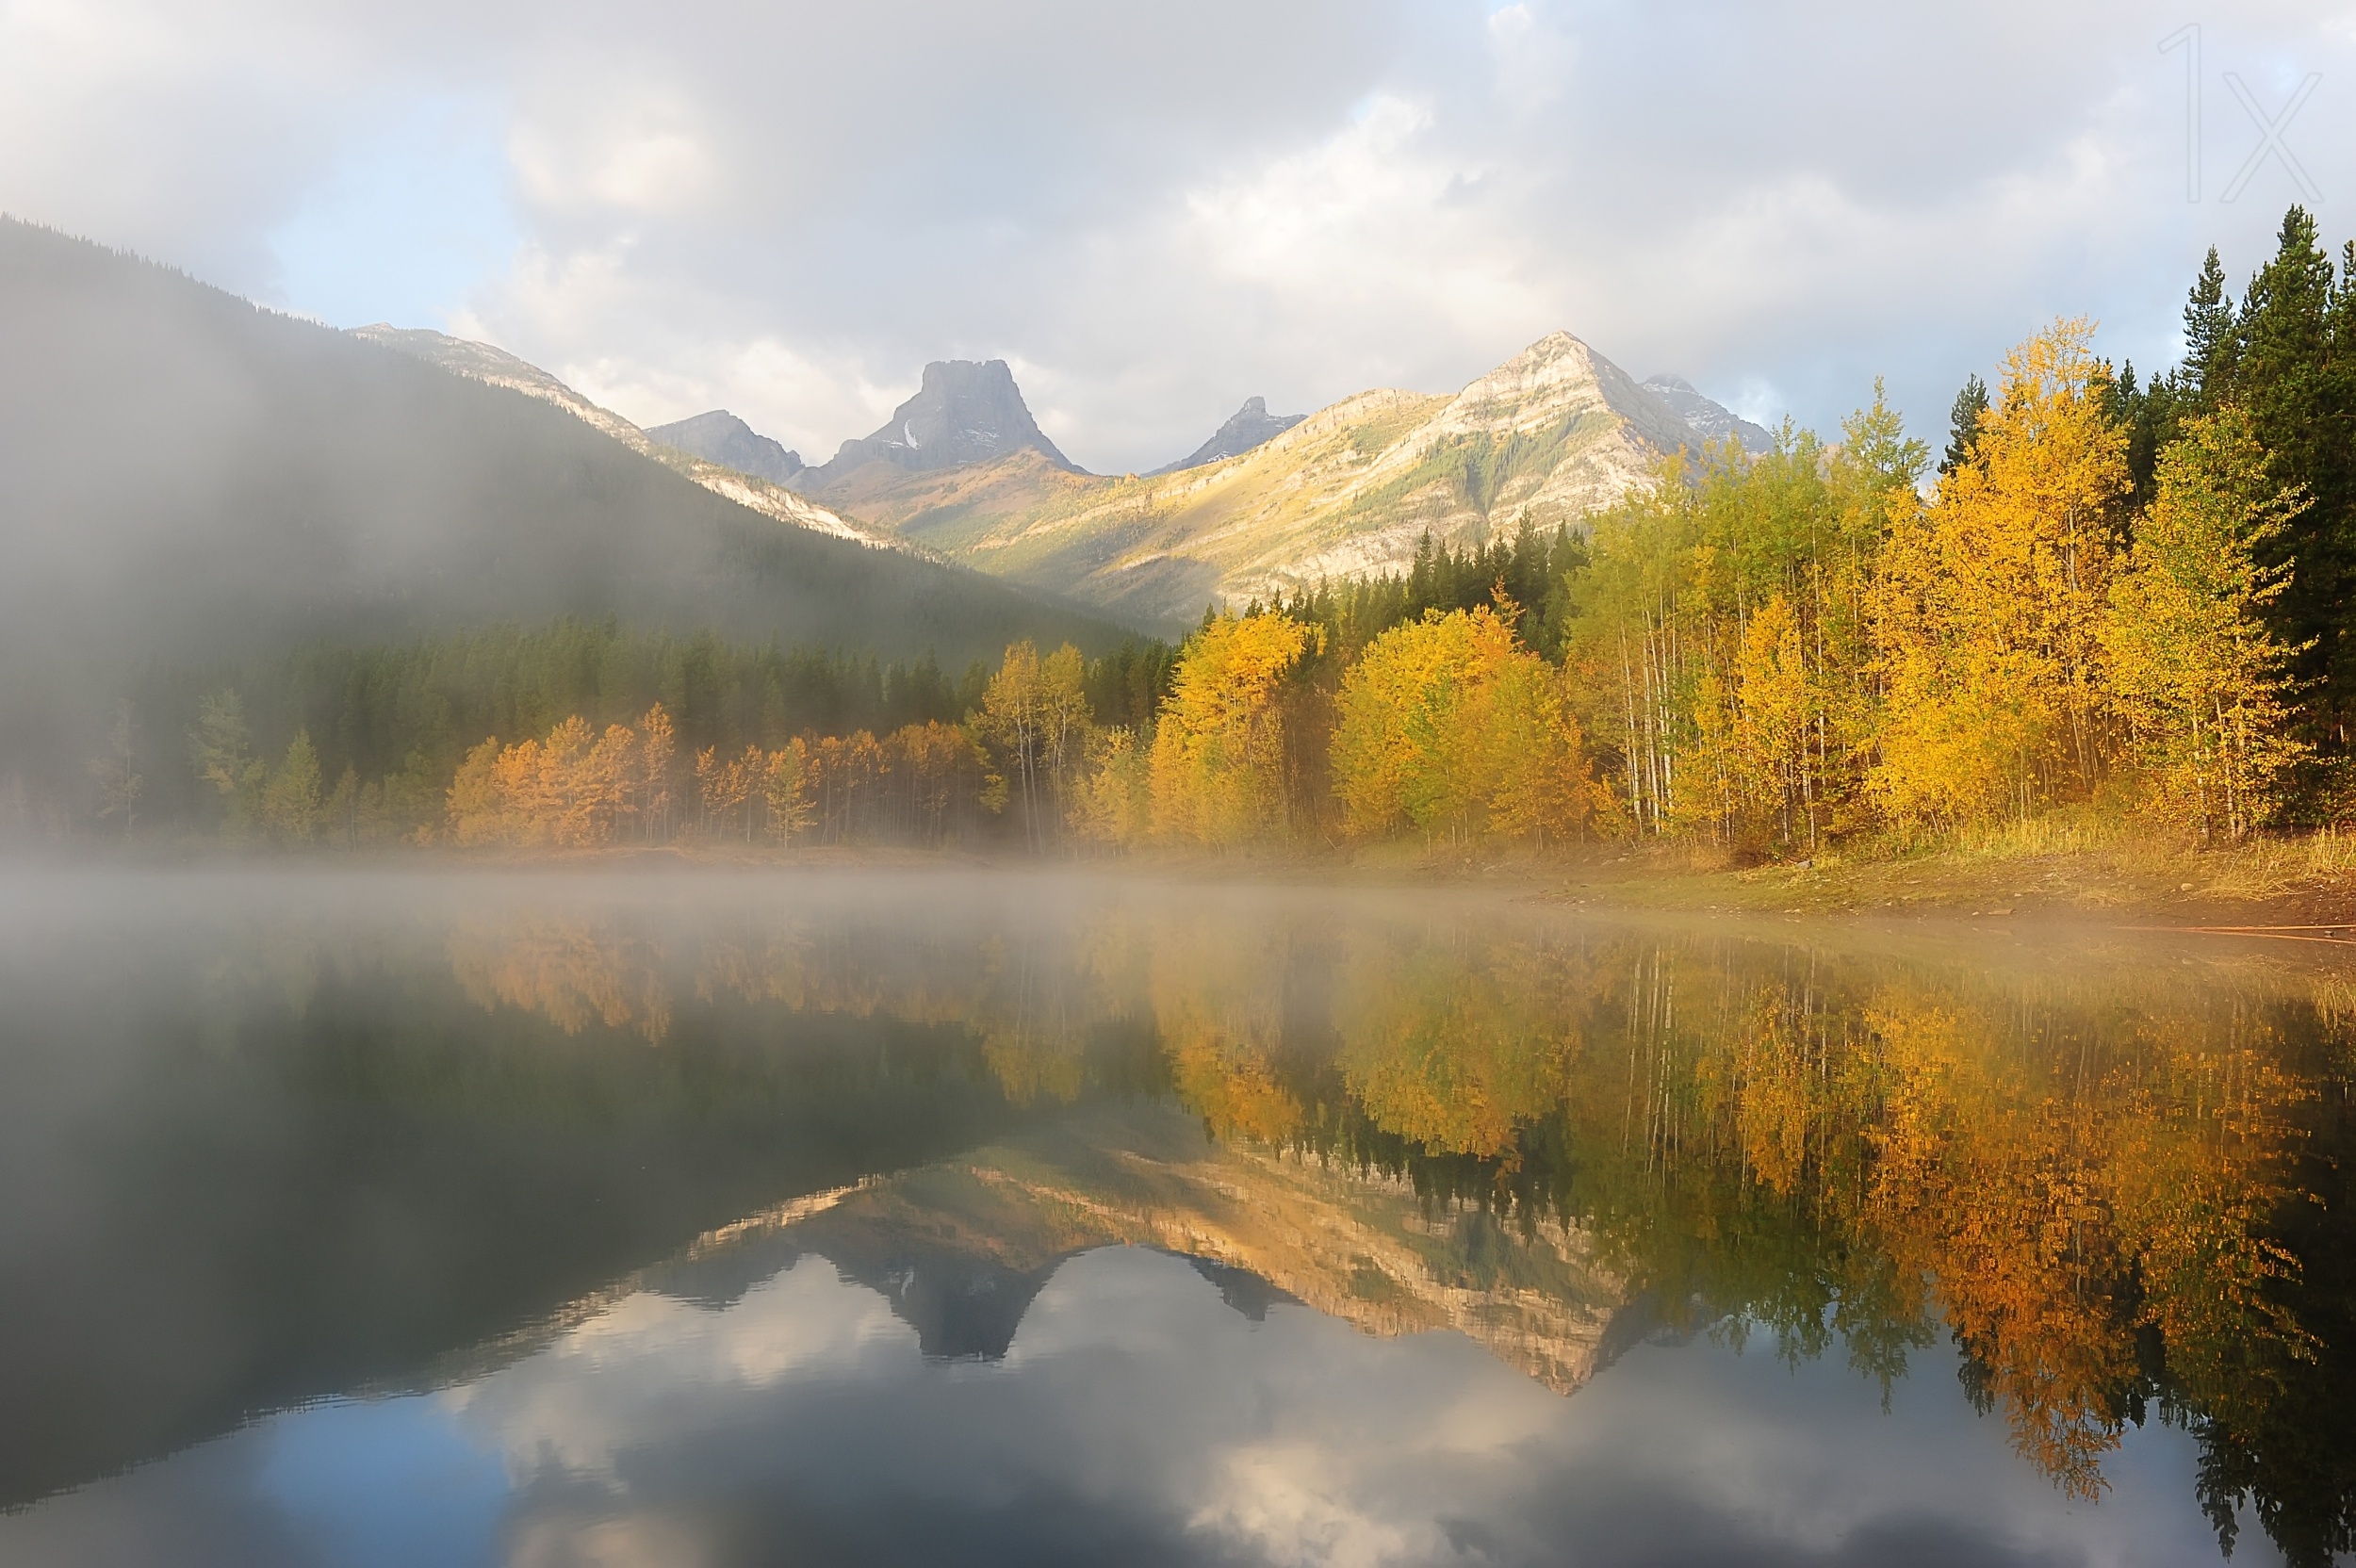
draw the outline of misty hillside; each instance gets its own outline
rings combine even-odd
[[[273,314],[165,269],[11,220],[0,219],[0,660],[61,664],[237,661],[309,640],[358,644],[566,615],[908,657],[930,649],[950,663],[993,655],[1022,635],[1105,645],[1119,635],[1102,623],[961,569],[826,537],[732,503],[555,406],[327,327]]]

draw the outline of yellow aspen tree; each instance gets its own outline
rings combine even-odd
[[[715,747],[704,747],[695,754],[693,767],[702,815],[702,827],[707,832],[711,832],[726,792],[725,770],[727,765],[720,760]]]
[[[1173,673],[1171,691],[1161,710],[1150,767],[1154,831],[1161,836],[1215,845],[1239,844],[1285,832],[1283,686],[1318,634],[1311,627],[1276,612],[1237,616],[1221,612],[1190,639]]]
[[[1152,806],[1149,751],[1127,726],[1102,730],[1092,750],[1090,769],[1076,791],[1072,816],[1075,829],[1085,841],[1122,848],[1132,847],[1141,841],[1151,830]]]
[[[538,740],[529,738],[500,750],[494,763],[493,777],[500,800],[501,841],[529,844],[544,843],[551,813],[546,793],[547,773],[542,764],[542,749]]]
[[[2092,798],[2106,754],[2100,639],[2117,553],[2114,538],[2130,485],[2123,432],[2110,418],[2101,391],[2104,371],[2089,351],[2090,323],[2059,321],[2010,352],[1999,403],[1983,416],[1976,456],[1942,476],[1934,503],[1899,518],[1884,547],[1874,597],[1875,631],[1885,699],[1869,788],[1887,815],[1902,825],[1949,828]]]
[[[446,794],[446,818],[452,841],[464,847],[505,841],[504,799],[498,778],[500,743],[495,737],[486,739],[468,751]]]
[[[1771,832],[1779,842],[1814,844],[1817,827],[1811,749],[1811,722],[1820,707],[1804,649],[1800,619],[1785,596],[1777,592],[1749,619],[1736,663],[1736,744],[1742,797],[1750,815],[1772,819]]]
[[[609,725],[588,752],[583,770],[584,843],[608,844],[637,808],[639,763],[636,733],[628,727],[617,724]]]
[[[2214,416],[2194,419],[2159,458],[2154,499],[2136,524],[2127,569],[2112,586],[2102,633],[2108,689],[2126,729],[2145,816],[2200,837],[2239,839],[2267,820],[2281,805],[2285,776],[2305,750],[2288,732],[2287,651],[2269,636],[2259,612],[2284,589],[2288,568],[2262,568],[2255,555],[2303,507],[2303,498],[2273,486],[2248,415],[2230,406]]]
[[[790,844],[809,828],[812,819],[808,748],[798,736],[767,755],[762,778],[762,791],[768,832],[781,843]]]
[[[640,781],[639,804],[642,826],[648,840],[659,841],[668,838],[673,802],[673,769],[675,764],[676,740],[674,726],[660,702],[653,705],[638,724]]]
[[[1411,825],[1430,839],[1461,843],[1491,835],[1544,841],[1563,838],[1577,828],[1590,795],[1579,731],[1555,671],[1519,644],[1509,614],[1482,606],[1394,628],[1370,643],[1342,678],[1333,744],[1334,784],[1350,832],[1362,837],[1380,836]]]
[[[558,846],[577,847],[593,842],[597,792],[590,776],[589,761],[597,737],[587,721],[575,713],[552,727],[541,743],[538,760],[540,772],[536,794],[537,836]]]

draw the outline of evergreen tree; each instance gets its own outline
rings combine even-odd
[[[2356,639],[2347,635],[2348,596],[2356,583],[2356,395],[2348,360],[2356,344],[2348,334],[2348,282],[2335,288],[2331,259],[2318,245],[2315,220],[2296,205],[2283,218],[2276,256],[2250,280],[2233,335],[2234,358],[2222,396],[2245,409],[2276,484],[2302,490],[2312,503],[2263,547],[2262,564],[2289,572],[2287,588],[2270,608],[2270,629],[2278,642],[2294,650],[2294,673],[2309,691],[2303,720],[2309,740],[2334,752],[2345,748],[2350,719],[2356,719]]]
[[[2211,411],[2221,395],[2234,358],[2235,325],[2233,305],[2226,291],[2224,275],[2217,248],[2210,247],[2184,313],[2186,349],[2183,370],[2184,391],[2201,412]]]
[[[1971,375],[1954,401],[1951,412],[1952,429],[1950,441],[1939,467],[1939,473],[1944,477],[1970,463],[1977,452],[1980,422],[1989,408],[1988,389],[1982,379],[1975,373]]]

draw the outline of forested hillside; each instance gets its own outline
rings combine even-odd
[[[1069,638],[1094,650],[1120,641],[1112,627],[965,570],[826,538],[732,504],[544,402],[465,378],[317,324],[268,312],[165,269],[11,220],[0,220],[0,785],[50,796],[76,789],[130,672],[143,665],[229,670],[318,643],[354,646],[571,615],[772,644],[914,659],[930,652],[956,669],[1025,636]],[[135,743],[157,755],[182,747],[178,735],[145,735]]]

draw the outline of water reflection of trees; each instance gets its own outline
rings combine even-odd
[[[1410,1180],[1432,1206],[1482,1211],[1501,1224],[1578,1223],[1597,1240],[1597,1262],[1649,1296],[1672,1327],[1766,1337],[1789,1358],[1842,1350],[1866,1376],[1894,1380],[1945,1329],[1974,1402],[2007,1422],[2018,1450],[2072,1494],[2094,1496],[2128,1426],[2159,1417],[2199,1437],[2204,1503],[2228,1539],[2242,1498],[2297,1561],[2351,1545],[2356,1423],[2320,1395],[2346,1385],[2356,1338],[2336,1215],[2346,1009],[2317,986],[2113,956],[2006,973],[1520,922],[1239,916],[1232,907],[1107,904],[975,930],[952,921],[882,925],[810,915],[666,944],[535,932],[463,937],[452,954],[477,998],[663,1035],[665,988],[964,1025],[1010,1100],[1068,1102],[1102,1089],[1173,1091],[1216,1137]],[[1105,1049],[1150,1031],[1153,1052]]]

